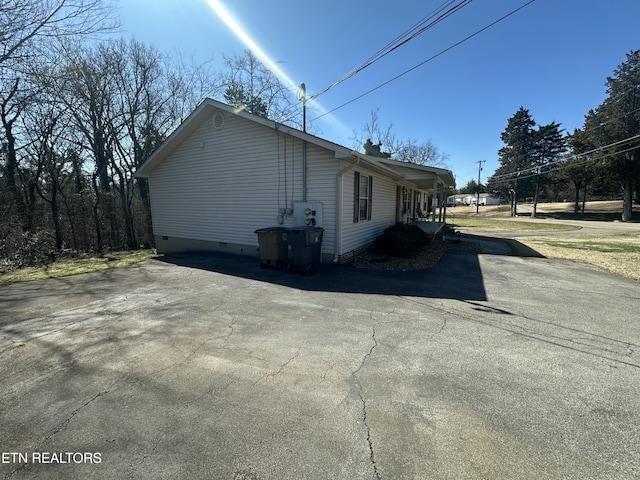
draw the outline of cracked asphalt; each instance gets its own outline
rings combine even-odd
[[[312,278],[259,268],[257,259],[209,255],[174,255],[123,269],[0,287],[0,476],[13,479],[157,479],[196,478],[242,480],[277,479],[634,479],[640,477],[640,284],[585,266],[541,259],[458,252],[448,253],[437,267],[423,272],[379,272],[326,266]],[[34,461],[34,454],[92,453],[88,462]]]

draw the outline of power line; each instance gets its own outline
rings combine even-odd
[[[577,157],[589,155],[616,146],[627,143],[640,138],[640,134],[618,141],[614,142],[605,146],[597,147],[591,150],[574,155]]]
[[[599,147],[594,149],[567,157],[542,165],[532,167],[515,172],[492,176],[491,183],[501,183],[513,180],[525,179],[559,170],[561,166],[570,160],[574,160],[607,150],[613,147],[619,147],[630,143],[636,140],[640,139],[640,134]],[[575,163],[576,166],[584,163],[609,157],[615,155],[628,152],[640,148],[640,144],[626,149],[608,153],[597,158],[598,159],[587,158],[582,162]]]
[[[564,164],[568,161],[573,161],[572,165],[578,166],[588,162],[610,157],[610,156],[628,152],[640,148],[640,146],[637,146],[600,156],[596,159],[590,158],[586,158],[581,161],[575,161],[577,160],[608,149],[615,146],[621,146],[632,142],[640,138],[640,134],[610,144],[594,148],[590,150],[565,157],[555,161],[518,171],[491,177],[494,183],[500,183],[514,179],[524,179],[539,175],[556,171]],[[581,130],[581,133],[585,133],[600,129],[606,125],[625,117],[640,111],[640,107],[636,109],[611,117],[597,125]],[[639,88],[640,85],[629,88],[624,94],[628,93]],[[611,103],[616,103],[624,98],[618,97]],[[545,171],[539,173],[540,168]],[[556,166],[558,168],[547,168]]]
[[[309,98],[315,99],[327,92],[341,83],[354,76],[374,63],[420,35],[472,2],[474,0],[463,0],[447,10],[430,23],[417,30],[421,26],[444,10],[457,0],[450,0],[443,4],[418,23],[411,27],[393,40],[358,66],[335,82]]]
[[[545,169],[545,171],[540,172],[532,173],[525,175],[517,176],[513,178],[507,178],[503,179],[495,180],[491,176],[491,184],[498,184],[507,182],[511,180],[522,180],[535,177],[536,176],[555,172],[559,170],[564,162],[569,159],[565,159],[558,163],[555,168]],[[585,159],[580,162],[576,162],[574,165],[578,166],[592,161],[604,159],[612,156],[640,149],[640,145],[639,145],[623,150],[609,153],[599,157],[596,159]]]
[[[529,178],[539,175],[550,173],[557,170],[568,161],[580,159],[588,154],[580,154],[578,155],[568,156],[558,160],[541,165],[536,166],[514,172],[491,177],[492,182],[499,183],[513,180]],[[626,150],[613,152],[598,157],[599,160],[614,155],[627,152],[640,147],[639,145]],[[586,158],[581,162],[577,162],[573,165],[580,165],[596,159]]]
[[[547,167],[560,166],[570,159],[578,159],[596,153],[603,151],[614,146],[619,146],[630,143],[640,138],[640,134],[626,139],[582,153],[570,156],[551,162],[541,165],[534,166],[529,168],[491,177],[493,181],[501,182],[516,179],[522,179],[554,171],[556,171]],[[639,145],[628,150],[612,152],[606,155],[598,157],[598,159],[606,158],[613,155],[626,152],[640,147]],[[587,158],[585,161],[591,161],[591,158]],[[544,169],[544,172],[539,171]]]
[[[399,35],[379,50],[356,68],[359,68],[380,55],[388,49],[399,42],[408,35],[412,33],[427,21],[440,12],[455,2],[457,0],[448,0],[431,12],[426,16],[422,19]]]
[[[636,108],[636,109],[626,112],[620,114],[609,118],[605,122],[601,122],[600,124],[592,126],[581,131],[581,133],[585,133],[600,129],[604,126],[609,124],[614,121],[633,114],[640,111],[640,108]]]
[[[402,77],[407,74],[462,44],[499,23],[521,10],[535,1],[536,0],[529,0],[529,1],[505,15],[472,34],[459,41],[436,54],[385,82],[348,101],[310,120],[314,121],[338,110],[352,103]]]

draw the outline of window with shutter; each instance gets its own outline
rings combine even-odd
[[[356,223],[359,221],[359,198],[360,177],[360,173],[356,171],[354,174],[354,193],[353,222]]]
[[[373,181],[372,177],[368,175],[364,175],[359,172],[354,172],[354,223],[366,220],[371,220],[372,212],[372,186]]]

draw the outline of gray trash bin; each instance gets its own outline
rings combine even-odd
[[[288,266],[288,271],[291,273],[298,271],[309,275],[315,272],[319,269],[321,260],[321,247],[324,229],[320,227],[303,226],[305,227],[294,227],[287,230],[287,234],[288,242],[291,248]]]
[[[271,267],[280,269],[287,265],[288,254],[287,233],[285,227],[270,227],[256,230],[255,232],[258,236],[259,250],[259,255],[262,268]]]

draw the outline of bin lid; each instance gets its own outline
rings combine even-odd
[[[296,227],[292,227],[288,229],[289,231],[298,232],[310,232],[308,231],[315,232],[323,231],[325,230],[321,227],[313,226],[298,226]]]
[[[254,234],[255,233],[268,233],[279,232],[283,232],[287,229],[284,227],[277,226],[273,227],[267,227],[255,230]]]

